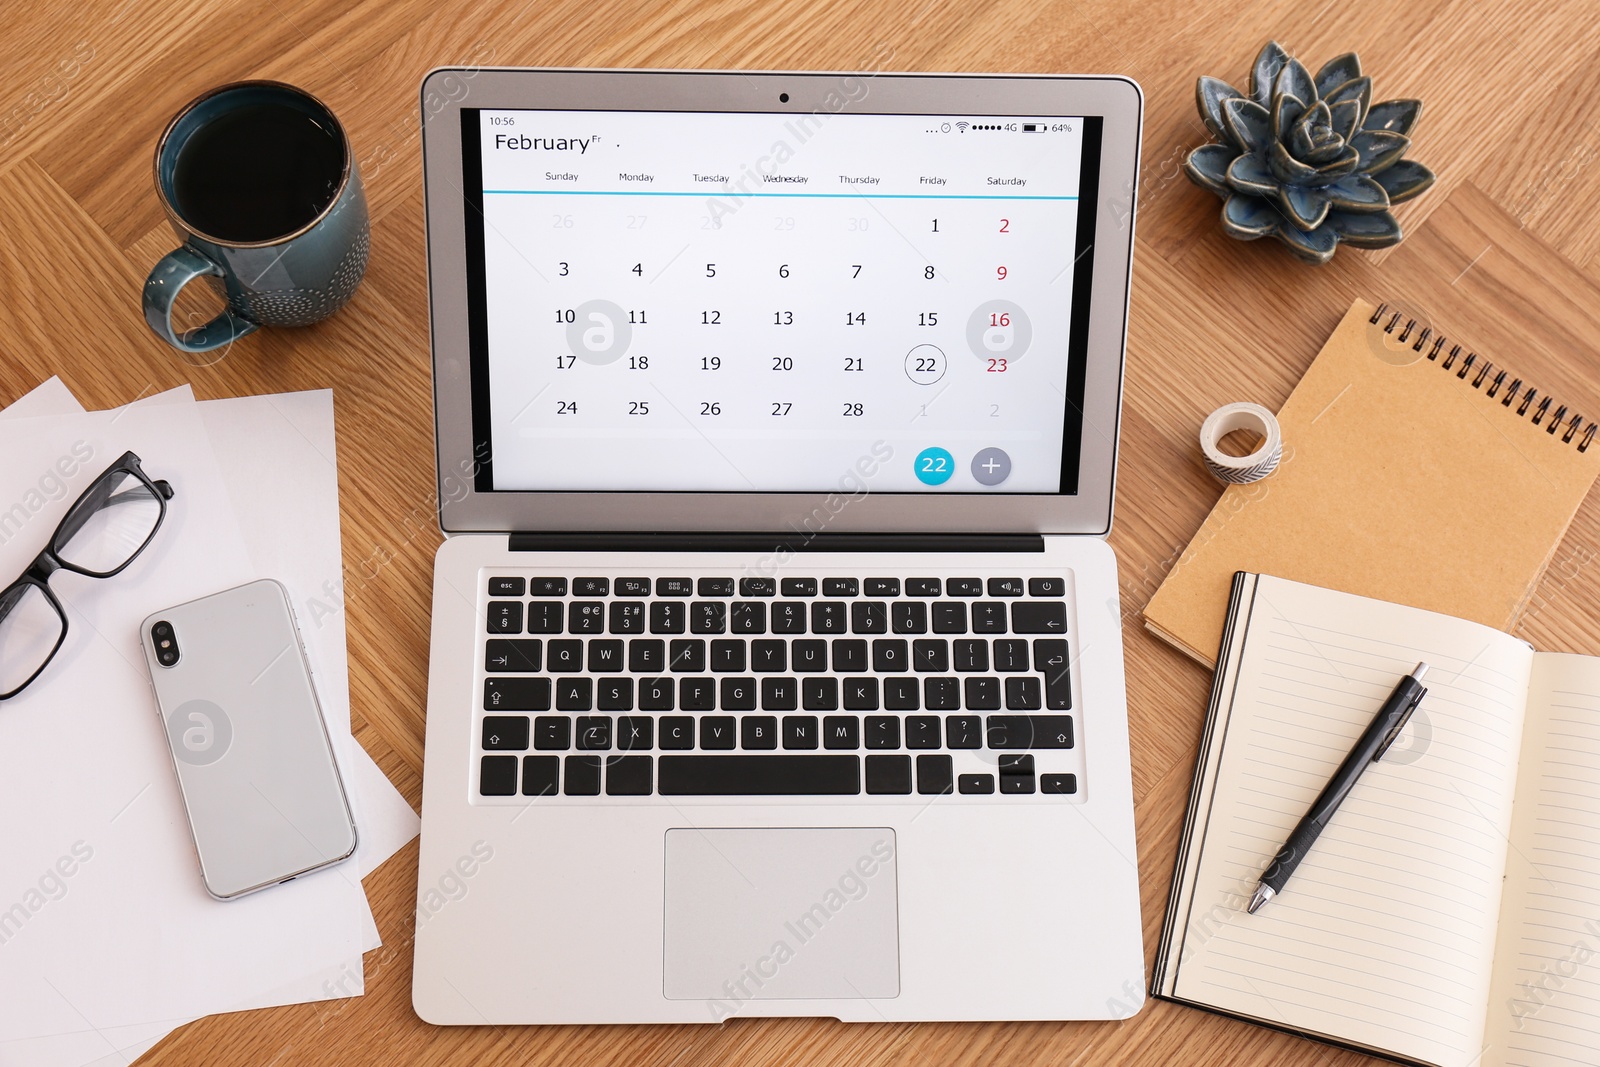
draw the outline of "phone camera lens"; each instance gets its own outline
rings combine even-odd
[[[785,92],[780,94],[779,98],[780,102],[785,103],[789,102],[789,94]]]
[[[151,631],[156,647],[156,656],[158,663],[165,667],[172,667],[179,661],[180,653],[173,627],[167,621],[160,621],[153,625]]]

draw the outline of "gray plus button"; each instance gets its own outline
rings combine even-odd
[[[999,485],[1007,479],[1011,471],[1011,460],[1006,452],[998,448],[991,447],[980,450],[972,459],[970,468],[973,476],[980,484],[988,486]]]

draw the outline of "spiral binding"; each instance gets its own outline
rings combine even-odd
[[[1560,405],[1550,413],[1553,398],[1547,395],[1540,399],[1537,390],[1530,386],[1523,392],[1522,378],[1514,378],[1506,385],[1508,372],[1471,351],[1463,352],[1461,345],[1452,343],[1443,335],[1434,335],[1430,327],[1423,326],[1411,344],[1412,350],[1420,352],[1427,346],[1426,357],[1445,370],[1455,370],[1457,379],[1466,380],[1472,372],[1471,384],[1474,389],[1482,389],[1487,397],[1496,398],[1504,385],[1504,396],[1499,398],[1502,406],[1509,408],[1515,403],[1517,416],[1529,417],[1533,425],[1540,425],[1548,418],[1547,434],[1555,435],[1569,412],[1567,405]],[[1574,412],[1561,435],[1562,443],[1569,443],[1581,433],[1577,446],[1578,452],[1586,452],[1600,427],[1593,419],[1587,422]],[[1381,303],[1369,319],[1369,323],[1380,326],[1386,333],[1393,334],[1402,317],[1399,311],[1393,312],[1386,323],[1382,322],[1389,306]],[[1417,326],[1416,319],[1406,319],[1396,339],[1406,344]],[[1485,390],[1484,383],[1492,373],[1493,377]]]

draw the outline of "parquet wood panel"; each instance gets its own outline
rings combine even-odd
[[[201,398],[327,386],[335,389],[355,732],[414,804],[419,802],[432,552],[435,546],[417,82],[432,65],[459,64],[1121,72],[1142,82],[1147,108],[1116,526],[1110,541],[1119,554],[1147,954],[1154,952],[1210,679],[1200,669],[1144,632],[1137,614],[1219,493],[1199,463],[1193,437],[1206,412],[1233,399],[1280,404],[1354,295],[1390,300],[1600,417],[1600,123],[1600,47],[1586,0],[1485,4],[1475,0],[1352,0],[1348,3],[1247,0],[1224,10],[1172,0],[909,0],[487,2],[466,6],[399,0],[176,0],[158,7],[119,0],[9,5],[0,64],[0,397],[9,401],[55,372],[90,406],[109,406],[188,381]],[[1159,1003],[1124,1023],[844,1025],[828,1020],[738,1020],[710,1027],[432,1029],[411,1014],[409,986],[416,845],[367,878],[385,946],[368,956],[366,997],[204,1019],[172,1035],[142,1061],[161,1065],[276,1064],[832,1064],[868,1067],[920,1064],[1345,1065],[1379,1061]],[[372,267],[353,305],[319,327],[255,334],[214,364],[190,365],[149,335],[137,309],[147,267],[173,244],[150,186],[150,152],[164,122],[181,103],[211,85],[249,76],[298,82],[327,99],[351,130],[375,218]],[[1382,98],[1419,95],[1427,104],[1413,154],[1441,174],[1437,188],[1401,212],[1409,240],[1389,253],[1344,253],[1322,270],[1300,266],[1274,245],[1233,243],[1215,228],[1219,202],[1180,176],[1182,156],[1205,136],[1193,110],[1193,80],[1204,72],[1243,86],[1255,51],[1270,37],[1316,64],[1343,50],[1359,50]],[[1600,654],[1600,503],[1581,510],[1521,628],[1538,646]],[[1439,546],[1461,558],[1463,579],[1492,562],[1492,546]]]

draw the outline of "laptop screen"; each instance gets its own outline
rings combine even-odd
[[[832,491],[853,473],[885,493],[1077,493],[1101,130],[1100,117],[579,111],[462,109],[473,424],[478,491],[811,493]]]

